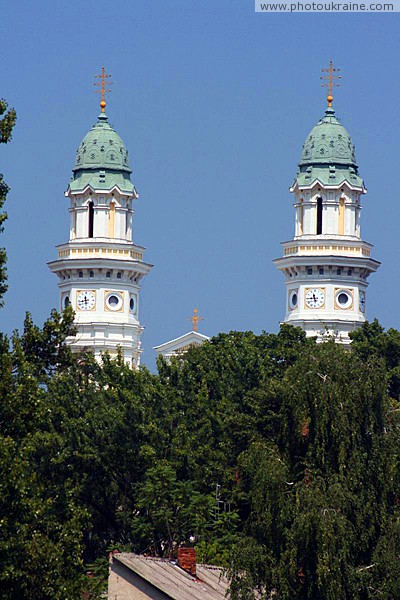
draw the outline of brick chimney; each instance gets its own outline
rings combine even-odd
[[[183,569],[190,573],[192,576],[196,577],[196,553],[194,548],[187,548],[181,547],[183,548],[178,548],[178,565]]]
[[[114,554],[115,555],[120,553],[120,549],[115,549],[111,551],[110,551],[108,555],[110,565],[113,561]]]

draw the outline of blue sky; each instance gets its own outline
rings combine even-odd
[[[367,302],[367,318],[377,317],[384,326],[400,328],[399,235],[400,210],[397,186],[400,134],[399,88],[400,14],[254,14],[254,0],[185,0],[43,1],[20,0],[3,4],[1,47],[2,79],[1,94],[19,113],[12,144],[0,147],[1,170],[11,188],[6,207],[9,215],[0,243],[8,248],[9,287],[5,307],[0,312],[0,328],[8,332],[21,327],[26,309],[39,325],[59,303],[57,281],[45,264],[56,257],[55,245],[68,240],[68,203],[63,194],[70,179],[76,148],[97,117],[99,98],[93,92],[94,77],[104,64],[114,83],[107,107],[108,116],[129,149],[134,182],[140,194],[134,217],[134,242],[147,247],[146,259],[155,266],[142,285],[141,320],[145,327],[143,362],[153,368],[155,346],[190,330],[189,318],[194,306],[204,318],[199,331],[211,335],[230,330],[277,331],[285,306],[283,278],[271,262],[281,254],[280,242],[293,236],[294,213],[289,189],[305,138],[325,109],[324,91],[320,86],[320,70],[332,59],[342,69],[343,85],[335,94],[335,111],[352,136],[361,173],[368,187],[361,221],[363,238],[374,244],[374,255],[383,265],[370,279]]]

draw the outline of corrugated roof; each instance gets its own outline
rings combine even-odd
[[[226,592],[229,585],[220,568],[208,565],[197,564],[197,578],[192,576],[170,560],[158,558],[141,556],[131,553],[118,553],[113,558],[121,563],[158,589],[170,596],[174,600],[227,600]]]

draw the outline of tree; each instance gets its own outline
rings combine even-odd
[[[301,358],[287,370],[280,382],[274,384],[274,392],[280,398],[279,432],[275,439],[255,442],[239,458],[241,475],[240,492],[243,504],[244,531],[243,538],[237,546],[231,571],[233,600],[253,598],[255,589],[265,598],[331,600],[342,598],[362,599],[380,597],[397,599],[400,593],[398,557],[399,547],[398,530],[400,486],[399,475],[399,417],[392,411],[386,391],[386,375],[384,362],[373,355],[368,361],[361,361],[356,352],[347,351],[332,342],[306,349]]]
[[[8,104],[3,98],[0,102],[0,143],[8,143],[11,139],[12,135],[12,131],[16,121],[16,113],[14,109],[8,109]],[[0,308],[3,304],[3,297],[7,289],[6,281],[7,277],[5,265],[6,261],[6,252],[4,248],[0,248]],[[0,176],[0,211],[1,211],[6,199],[9,188],[5,182],[1,173]],[[3,232],[4,228],[3,224],[7,217],[6,212],[0,212],[0,234]]]
[[[67,309],[62,316],[54,312],[41,329],[27,316],[22,334],[0,338],[0,592],[2,599],[75,600],[85,591],[94,600],[102,596],[107,551],[116,548],[172,558],[180,544],[194,544],[201,560],[230,567],[232,600],[253,598],[256,590],[261,598],[331,600],[400,597],[399,546],[400,451],[398,401],[392,391],[394,370],[398,368],[399,332],[384,332],[378,323],[366,325],[348,350],[329,342],[317,345],[298,329],[284,325],[278,334],[235,332],[220,335],[168,363],[160,359],[158,375],[141,368],[135,372],[125,365],[121,354],[115,360],[106,355],[100,365],[90,353],[73,355],[64,340],[73,332],[73,310]]]
[[[400,398],[400,333],[397,329],[390,328],[386,332],[376,319],[372,323],[366,322],[361,327],[350,334],[352,341],[352,350],[364,361],[369,361],[373,356],[382,358],[386,364],[388,392],[392,399],[398,401]]]
[[[72,331],[72,312],[68,311],[62,319],[55,311],[40,331],[27,316],[23,334],[19,337],[15,332],[12,347],[5,336],[0,336],[0,573],[0,596],[6,600],[18,598],[22,600],[74,600],[79,597],[83,584],[83,532],[88,522],[88,512],[78,501],[79,488],[74,473],[65,478],[59,474],[63,441],[50,425],[52,408],[48,401],[48,386],[55,369],[67,369],[74,360],[62,343],[66,334]]]

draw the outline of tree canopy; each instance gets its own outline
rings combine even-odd
[[[284,324],[279,333],[256,335],[250,332],[222,334],[168,363],[160,358],[156,375],[143,368],[133,372],[122,360],[106,356],[100,366],[89,353],[73,355],[63,341],[73,329],[73,313],[70,308],[60,315],[54,311],[42,329],[35,326],[28,314],[22,334],[0,338],[0,491],[0,590],[2,598],[75,600],[85,590],[93,599],[100,596],[108,549],[116,548],[173,558],[180,544],[195,545],[200,560],[225,566],[231,578],[231,598],[239,600],[256,597],[289,599],[394,598],[400,597],[399,549],[399,411],[397,377],[400,355],[400,334],[394,330],[384,331],[377,322],[366,324],[354,334],[350,351],[332,342],[317,345],[300,330]]]

